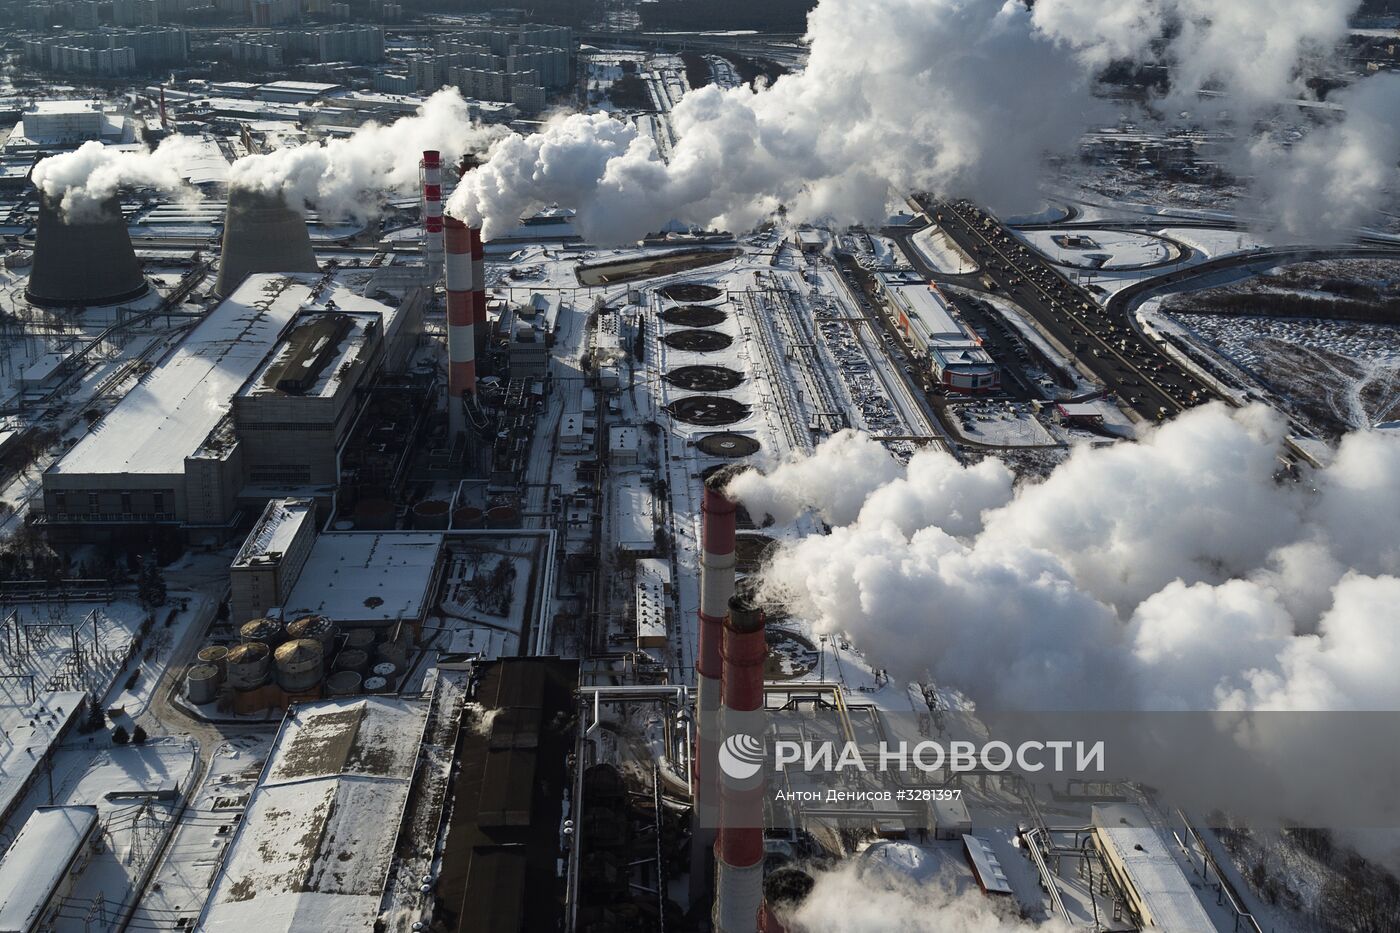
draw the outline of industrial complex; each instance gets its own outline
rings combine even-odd
[[[1061,33],[1054,4],[1007,3],[997,20],[873,2],[867,63],[843,71],[865,28],[849,0],[808,0],[760,10],[688,1],[508,4],[66,1],[3,5],[0,179],[0,931],[769,933],[877,930],[1371,933],[1397,929],[1400,895],[1383,821],[1376,841],[1287,812],[1273,828],[1184,804],[1140,773],[1050,773],[983,762],[883,775],[886,747],[1001,745],[997,714],[1055,712],[1391,710],[1400,369],[1400,145],[1368,149],[1381,184],[1315,232],[1263,214],[1292,156],[1314,169],[1362,132],[1349,121],[1400,67],[1400,20],[1382,3],[1357,4],[1339,33],[1301,35],[1288,86],[1240,93],[1233,65],[1187,70],[1183,33],[1238,26],[1183,12],[1132,47]],[[902,43],[905,27],[936,38],[928,74]],[[1047,58],[1056,66],[1024,80],[1038,114],[1001,77]],[[1055,84],[1093,87],[1092,105],[1040,97]],[[1033,171],[1019,162],[1019,127],[1036,140]],[[940,70],[965,52],[979,84]],[[1095,126],[1042,128],[1090,112]]]

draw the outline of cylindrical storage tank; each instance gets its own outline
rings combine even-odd
[[[414,527],[418,529],[429,530],[446,530],[449,524],[450,506],[446,501],[434,499],[420,501],[413,509]]]
[[[387,692],[389,685],[385,678],[377,676],[370,676],[363,681],[363,688],[365,693],[380,693]]]
[[[362,688],[362,679],[360,674],[353,671],[339,671],[326,678],[326,691],[329,696],[349,696],[359,694]]]
[[[391,662],[386,661],[382,661],[374,664],[371,670],[371,675],[383,678],[392,685],[395,681],[400,670],[399,666]]]
[[[248,690],[262,686],[268,681],[271,651],[266,644],[258,642],[247,642],[231,648],[226,657],[226,674],[229,685],[237,690]]]
[[[393,502],[383,498],[368,498],[360,500],[355,511],[355,525],[357,530],[393,530],[395,523],[395,510]]]
[[[405,664],[407,656],[407,644],[403,641],[395,641],[393,642],[384,642],[377,646],[375,653],[377,659],[389,662],[401,667]]]
[[[368,670],[369,662],[369,656],[364,650],[349,648],[340,652],[335,661],[335,669],[341,671],[349,670],[363,675]]]
[[[197,657],[199,662],[215,666],[219,671],[221,679],[225,674],[228,651],[227,647],[220,645],[211,645],[199,650]]]
[[[456,509],[452,514],[451,527],[455,529],[474,529],[483,527],[484,521],[484,512],[478,507],[468,506]]]
[[[189,669],[187,676],[186,696],[191,703],[202,705],[213,702],[217,697],[219,688],[222,678],[218,669],[213,664],[196,664]]]
[[[360,628],[347,631],[344,648],[349,649],[357,649],[367,653],[372,647],[376,640],[376,633],[371,629]]]
[[[328,617],[319,615],[306,615],[296,619],[287,625],[286,632],[289,639],[311,639],[320,643],[324,656],[328,656],[333,651],[336,627]]]
[[[278,645],[285,639],[285,633],[281,621],[269,618],[258,618],[245,623],[240,629],[240,640],[245,643],[259,642],[272,648]]]
[[[290,693],[301,693],[314,689],[321,681],[324,671],[324,655],[320,642],[313,639],[298,639],[286,642],[275,651],[279,687]]]
[[[485,517],[487,526],[491,528],[508,528],[517,526],[519,522],[518,512],[515,508],[508,506],[498,506],[487,510]]]

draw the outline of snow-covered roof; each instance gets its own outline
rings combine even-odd
[[[370,697],[345,699],[291,708],[284,721],[256,791],[252,794],[238,833],[213,884],[199,929],[209,931],[361,930],[371,928],[379,909],[426,722],[426,700]]]
[[[989,893],[1010,894],[1012,890],[1002,865],[990,846],[984,841],[973,835],[964,834],[962,838],[979,884]]]
[[[33,928],[77,854],[98,822],[97,808],[88,806],[39,807],[29,818],[0,862],[0,931],[27,931]]]
[[[273,347],[308,295],[315,275],[252,275],[199,324],[189,336],[147,376],[50,471],[63,474],[183,474],[185,459],[195,454],[230,409],[232,398]]]
[[[652,552],[655,548],[655,498],[651,489],[643,484],[639,476],[626,476],[616,489],[612,522],[615,544],[620,550],[641,553]]]
[[[1207,933],[1216,929],[1196,894],[1191,882],[1168,851],[1160,835],[1150,824],[1139,807],[1125,805],[1097,806],[1093,807],[1093,820],[1098,842],[1110,864],[1124,875],[1146,923],[1167,933]]]
[[[233,562],[233,567],[246,567],[254,563],[270,561],[275,554],[278,558],[288,551],[301,529],[314,520],[315,504],[313,500],[302,498],[290,498],[270,501]]]
[[[668,636],[666,592],[671,582],[671,574],[667,562],[657,559],[643,559],[636,562],[634,589],[636,637],[639,645],[645,646],[647,642],[664,642]]]
[[[945,339],[965,340],[968,334],[961,324],[951,313],[940,295],[928,284],[909,285],[887,284],[886,291],[909,319],[911,327],[921,332],[929,342]]]
[[[290,612],[307,612],[326,615],[338,623],[389,623],[402,619],[418,619],[425,608],[443,544],[443,536],[438,533],[410,532],[335,532],[319,535],[284,607]]]

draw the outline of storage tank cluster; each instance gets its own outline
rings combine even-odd
[[[409,645],[407,637],[380,642],[377,630],[362,628],[347,630],[342,639],[334,622],[324,615],[306,614],[285,624],[271,617],[252,619],[239,627],[239,643],[232,646],[210,645],[200,650],[197,661],[186,674],[186,695],[190,702],[201,705],[214,702],[225,685],[234,693],[234,707],[243,713],[308,695],[348,696],[363,693],[391,693],[407,665]]]

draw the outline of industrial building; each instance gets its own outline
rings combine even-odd
[[[365,697],[294,707],[283,722],[234,838],[215,876],[198,928],[213,933],[237,931],[367,930],[374,927],[419,758],[430,703],[421,699]]]
[[[1173,858],[1157,831],[1140,808],[1129,805],[1095,805],[1092,812],[1096,846],[1117,889],[1122,893],[1130,913],[1139,927],[1171,933],[1211,933],[1216,927],[1200,902],[1194,887]]]
[[[232,563],[230,570],[230,619],[236,626],[263,615],[271,608],[285,605],[310,553],[316,534],[316,510],[314,500],[290,498],[270,501]]]
[[[63,908],[74,877],[80,873],[91,856],[94,845],[100,843],[97,808],[89,806],[39,807],[25,823],[0,861],[0,929],[9,933],[38,933],[53,929]]]
[[[188,536],[223,540],[245,510],[260,513],[269,499],[290,494],[328,499],[336,482],[335,455],[351,429],[357,388],[369,382],[384,365],[407,358],[403,345],[415,342],[425,296],[415,293],[396,306],[361,297],[333,279],[309,275],[251,275],[214,310],[66,455],[44,473],[45,524],[54,540],[63,543],[117,537],[134,529],[158,528]],[[300,367],[295,376],[288,375],[287,365]]]
[[[927,365],[932,380],[951,392],[969,394],[993,393],[1000,388],[1000,370],[975,333],[960,319],[936,286],[909,272],[883,271],[877,274],[878,290],[888,303],[901,330],[917,356]]]

